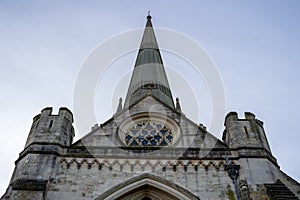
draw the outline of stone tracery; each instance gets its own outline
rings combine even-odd
[[[157,122],[150,120],[152,121],[142,121],[137,123],[129,129],[125,135],[125,139],[126,145],[131,146],[164,146],[171,145],[173,141],[173,134],[169,128],[168,128],[163,124],[159,122]]]

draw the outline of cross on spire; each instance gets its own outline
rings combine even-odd
[[[150,14],[150,9],[148,12],[147,19],[150,20],[152,19],[150,18],[152,18]]]

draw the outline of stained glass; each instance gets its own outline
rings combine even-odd
[[[126,136],[126,140],[129,140],[127,141],[131,140],[132,136],[128,135]]]
[[[145,121],[137,124],[129,129],[130,131],[126,134],[125,139],[125,143],[130,146],[140,146],[138,145],[147,146],[164,146],[171,145],[173,141],[173,135],[171,131],[165,126],[162,124],[155,122],[149,121]]]

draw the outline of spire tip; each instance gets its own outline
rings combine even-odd
[[[150,14],[150,9],[148,12],[147,19],[150,20],[152,19],[150,18],[152,18]]]

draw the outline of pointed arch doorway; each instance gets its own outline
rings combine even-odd
[[[116,199],[121,200],[162,200],[160,199],[169,200],[179,200],[179,198],[178,198],[172,194],[165,192],[162,190],[148,185],[144,185],[146,186],[136,188],[136,190],[130,191],[121,196]]]
[[[187,190],[178,185],[157,176],[150,174],[142,174],[142,175],[132,178],[119,184],[100,195],[96,200],[155,200],[179,200],[183,199],[188,200],[199,200],[199,198]]]

